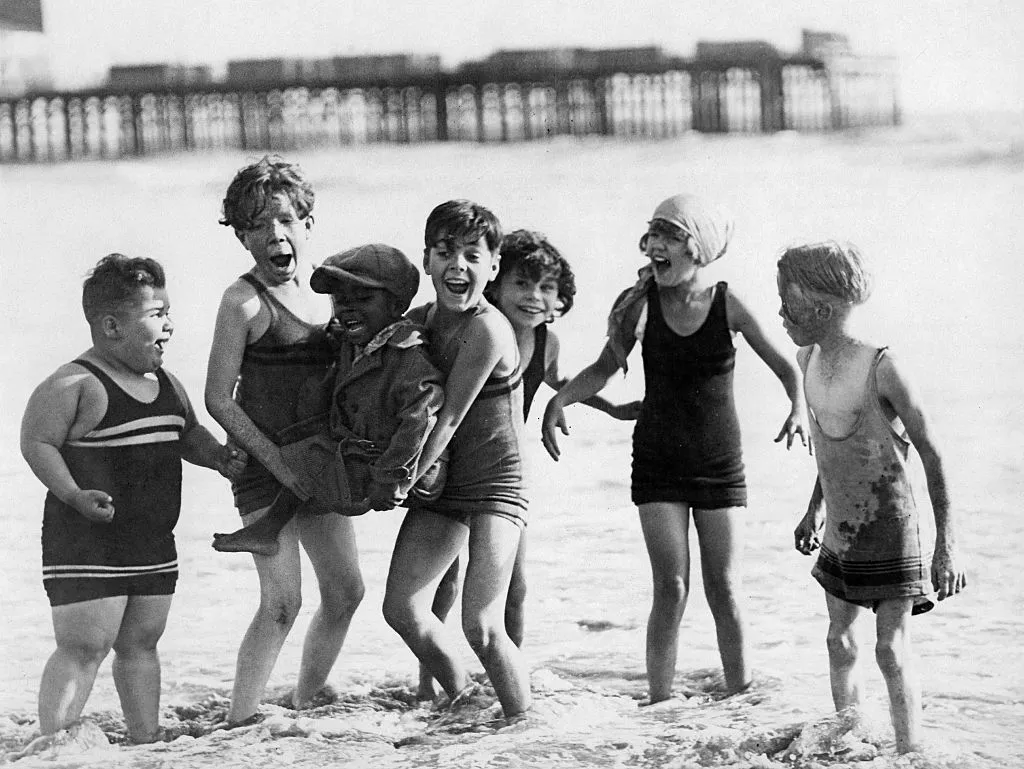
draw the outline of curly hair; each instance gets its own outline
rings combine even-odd
[[[224,212],[219,224],[233,227],[237,232],[253,228],[257,218],[276,194],[283,193],[287,196],[300,219],[304,219],[311,215],[315,200],[314,190],[299,166],[288,162],[278,155],[266,155],[258,162],[245,167],[238,171],[228,188],[222,206]]]
[[[548,274],[557,279],[558,287],[558,315],[564,315],[572,308],[576,291],[575,276],[568,262],[553,244],[540,232],[523,229],[518,229],[505,236],[500,247],[501,261],[498,276],[485,288],[485,296],[492,304],[496,301],[501,282],[506,276],[520,270],[533,281],[539,281]]]
[[[82,301],[83,311],[88,322],[92,323],[106,315],[113,314],[136,299],[141,289],[147,286],[157,289],[165,288],[165,272],[158,261],[144,257],[129,257],[119,253],[111,253],[101,259],[89,273],[83,285]]]

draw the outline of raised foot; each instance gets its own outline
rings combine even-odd
[[[268,556],[275,555],[279,549],[279,544],[276,538],[268,538],[257,533],[247,527],[231,533],[214,533],[212,547],[219,552],[248,552]]]

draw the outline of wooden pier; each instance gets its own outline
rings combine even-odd
[[[241,87],[237,82],[151,88],[101,88],[71,92],[40,92],[0,99],[0,163],[53,162],[223,149],[279,151],[363,143],[457,141],[494,142],[541,140],[557,136],[670,137],[693,131],[717,133],[770,133],[784,130],[831,131],[867,126],[893,126],[901,122],[897,86],[891,60],[852,57],[829,60],[797,56],[720,60],[671,58],[652,65],[573,71],[495,72],[493,67],[467,65],[456,71],[404,76],[308,78]]]

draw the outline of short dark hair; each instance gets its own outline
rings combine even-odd
[[[445,202],[434,208],[428,216],[425,226],[424,237],[425,247],[430,250],[439,240],[456,238],[465,241],[476,241],[484,237],[490,252],[497,252],[502,240],[502,230],[499,220],[490,210],[483,206],[468,200],[460,199]]]
[[[280,155],[266,155],[259,161],[239,170],[228,187],[222,206],[223,214],[220,223],[240,231],[247,230],[253,227],[257,218],[267,206],[270,199],[280,192],[288,197],[300,219],[305,219],[311,214],[315,200],[315,192],[299,165],[287,162]]]
[[[114,314],[137,298],[141,289],[147,286],[156,289],[165,288],[165,274],[162,266],[154,259],[143,257],[129,257],[119,253],[111,253],[101,259],[89,273],[83,285],[82,304],[85,317],[90,324],[109,314]]]
[[[520,270],[533,281],[540,281],[544,275],[551,275],[557,280],[558,288],[559,314],[564,315],[572,308],[576,291],[575,276],[568,262],[553,244],[540,232],[523,229],[519,229],[507,234],[502,241],[500,249],[501,259],[499,272],[495,279],[485,288],[485,297],[495,304],[501,282],[508,275]]]
[[[868,301],[873,289],[873,278],[859,249],[854,244],[825,241],[789,247],[784,251],[777,264],[778,273],[781,283],[791,283],[802,289],[824,294],[855,305]]]

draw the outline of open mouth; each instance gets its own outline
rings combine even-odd
[[[657,256],[652,256],[651,261],[655,269],[662,270],[669,268],[671,265],[671,260],[665,257]]]
[[[154,343],[154,347],[162,354],[168,341],[169,343],[169,337],[164,339],[159,339]]]
[[[452,293],[458,295],[463,295],[467,293],[469,289],[469,283],[465,281],[458,281],[446,280],[444,284],[447,290]]]
[[[348,335],[358,335],[364,333],[367,328],[366,324],[360,320],[356,319],[347,319],[340,322]]]
[[[543,314],[544,310],[545,309],[536,307],[519,305],[517,308],[522,313],[530,315],[536,315]]]
[[[291,264],[293,259],[292,254],[278,254],[270,257],[270,261],[277,269],[287,269]]]

